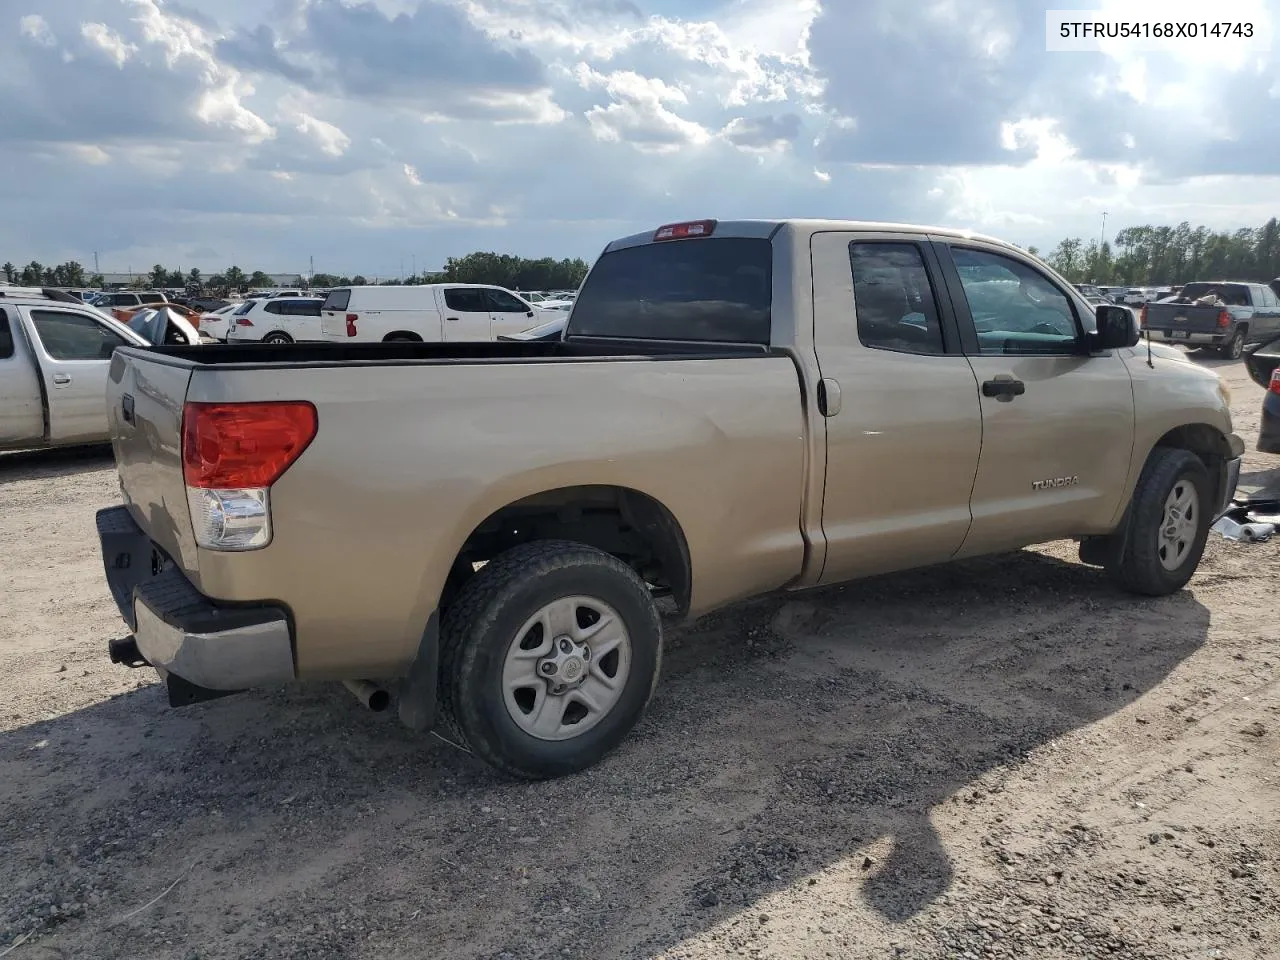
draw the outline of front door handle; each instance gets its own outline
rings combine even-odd
[[[839,382],[831,378],[821,378],[817,386],[817,397],[819,413],[828,418],[836,416],[840,411],[842,403],[842,397]]]
[[[1021,381],[1007,375],[1001,375],[982,383],[982,392],[984,396],[996,398],[1000,402],[1009,402],[1015,397],[1025,394],[1025,384]]]
[[[448,317],[446,318],[447,322],[458,322],[459,318],[457,317]]]
[[[68,374],[62,373],[54,373],[52,379],[54,384],[59,386],[71,383],[71,378]]]

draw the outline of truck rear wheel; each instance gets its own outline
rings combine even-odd
[[[1188,582],[1199,564],[1212,520],[1212,487],[1207,469],[1199,458],[1186,450],[1171,448],[1156,448],[1147,460],[1131,501],[1128,535],[1121,554],[1108,565],[1109,574],[1122,588],[1141,595],[1162,596],[1176,592]]]
[[[448,729],[485,761],[508,774],[529,779],[544,779],[578,772],[596,763],[625,737],[639,720],[657,683],[661,657],[661,626],[657,608],[644,581],[621,560],[594,548],[567,541],[542,541],[517,547],[493,559],[469,578],[443,616],[441,628],[441,671],[439,684],[441,716]]]
[[[1247,329],[1243,326],[1239,326],[1230,340],[1225,346],[1221,348],[1221,355],[1229,359],[1236,360],[1240,359],[1243,354],[1243,350],[1247,334]]]

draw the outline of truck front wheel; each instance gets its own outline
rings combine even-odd
[[[491,560],[468,579],[442,617],[440,703],[444,725],[484,760],[507,774],[530,779],[544,779],[578,772],[596,763],[625,737],[639,720],[657,683],[661,657],[661,626],[657,608],[644,581],[621,560],[594,548],[567,541],[542,541],[519,546]]]
[[[1130,592],[1150,596],[1164,596],[1180,590],[1191,578],[1199,564],[1212,520],[1212,486],[1207,469],[1198,457],[1186,450],[1158,447],[1152,453],[1142,471],[1131,502],[1128,534],[1121,551],[1108,562],[1109,573],[1119,585]]]

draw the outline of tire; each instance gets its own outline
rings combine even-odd
[[[576,773],[596,763],[622,741],[638,721],[654,692],[660,671],[662,639],[659,612],[646,584],[630,567],[603,551],[570,541],[541,541],[519,546],[490,561],[466,581],[443,616],[441,627],[440,716],[446,728],[483,760],[504,773],[524,779],[546,779]],[[558,672],[555,681],[542,677],[551,660],[569,654],[558,646],[560,638],[579,642],[584,611],[593,609],[621,625],[622,631],[607,627],[583,643],[604,652],[594,659],[574,654],[553,666]],[[547,609],[571,610],[572,626],[563,630],[568,620],[552,615],[548,623],[560,623],[553,636],[535,619]],[[564,713],[557,726],[554,711],[538,736],[532,732],[542,713],[539,704]],[[557,697],[550,692],[563,675],[582,684]],[[580,699],[580,693],[602,704],[612,700],[606,709],[592,712]],[[615,692],[602,692],[611,659]],[[605,650],[620,635],[616,650]]]
[[[291,344],[295,341],[288,334],[279,331],[270,333],[264,337],[262,342],[267,344],[282,345]]]
[[[1130,505],[1127,538],[1120,554],[1108,565],[1108,572],[1119,586],[1132,593],[1148,596],[1166,596],[1182,588],[1195,572],[1202,556],[1211,522],[1212,484],[1207,469],[1198,457],[1183,449],[1155,448],[1143,468]],[[1168,511],[1179,490],[1191,489],[1194,514],[1184,524],[1171,517]],[[1168,527],[1181,527],[1179,537],[1171,541],[1163,535]]]
[[[1242,356],[1247,334],[1247,330],[1243,327],[1239,327],[1233,335],[1231,339],[1220,351],[1222,356],[1228,359],[1235,360],[1239,360]]]

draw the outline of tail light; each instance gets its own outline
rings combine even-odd
[[[655,233],[653,239],[655,241],[710,236],[713,232],[717,224],[717,220],[701,220],[661,226]]]
[[[243,327],[251,327],[254,325],[251,320],[246,317],[236,317],[236,325]]]
[[[1221,309],[1218,314],[1217,319],[1217,326],[1220,328],[1225,329],[1229,327],[1231,323],[1231,314],[1225,309]]]
[[[195,537],[200,548],[222,551],[243,551],[263,548],[271,542],[270,488],[302,454],[318,432],[316,408],[308,402],[291,402],[187,403],[183,409],[182,438],[183,473]]]
[[[346,326],[346,336],[353,337],[357,336],[357,332],[356,323],[358,319],[358,314],[352,313],[348,313],[345,318]]]
[[[1280,395],[1280,367],[1272,372],[1269,382],[1269,391],[1276,394]]]
[[[1141,309],[1139,318],[1140,324],[1140,328],[1146,330],[1148,323],[1148,308],[1146,304],[1144,304]]]

